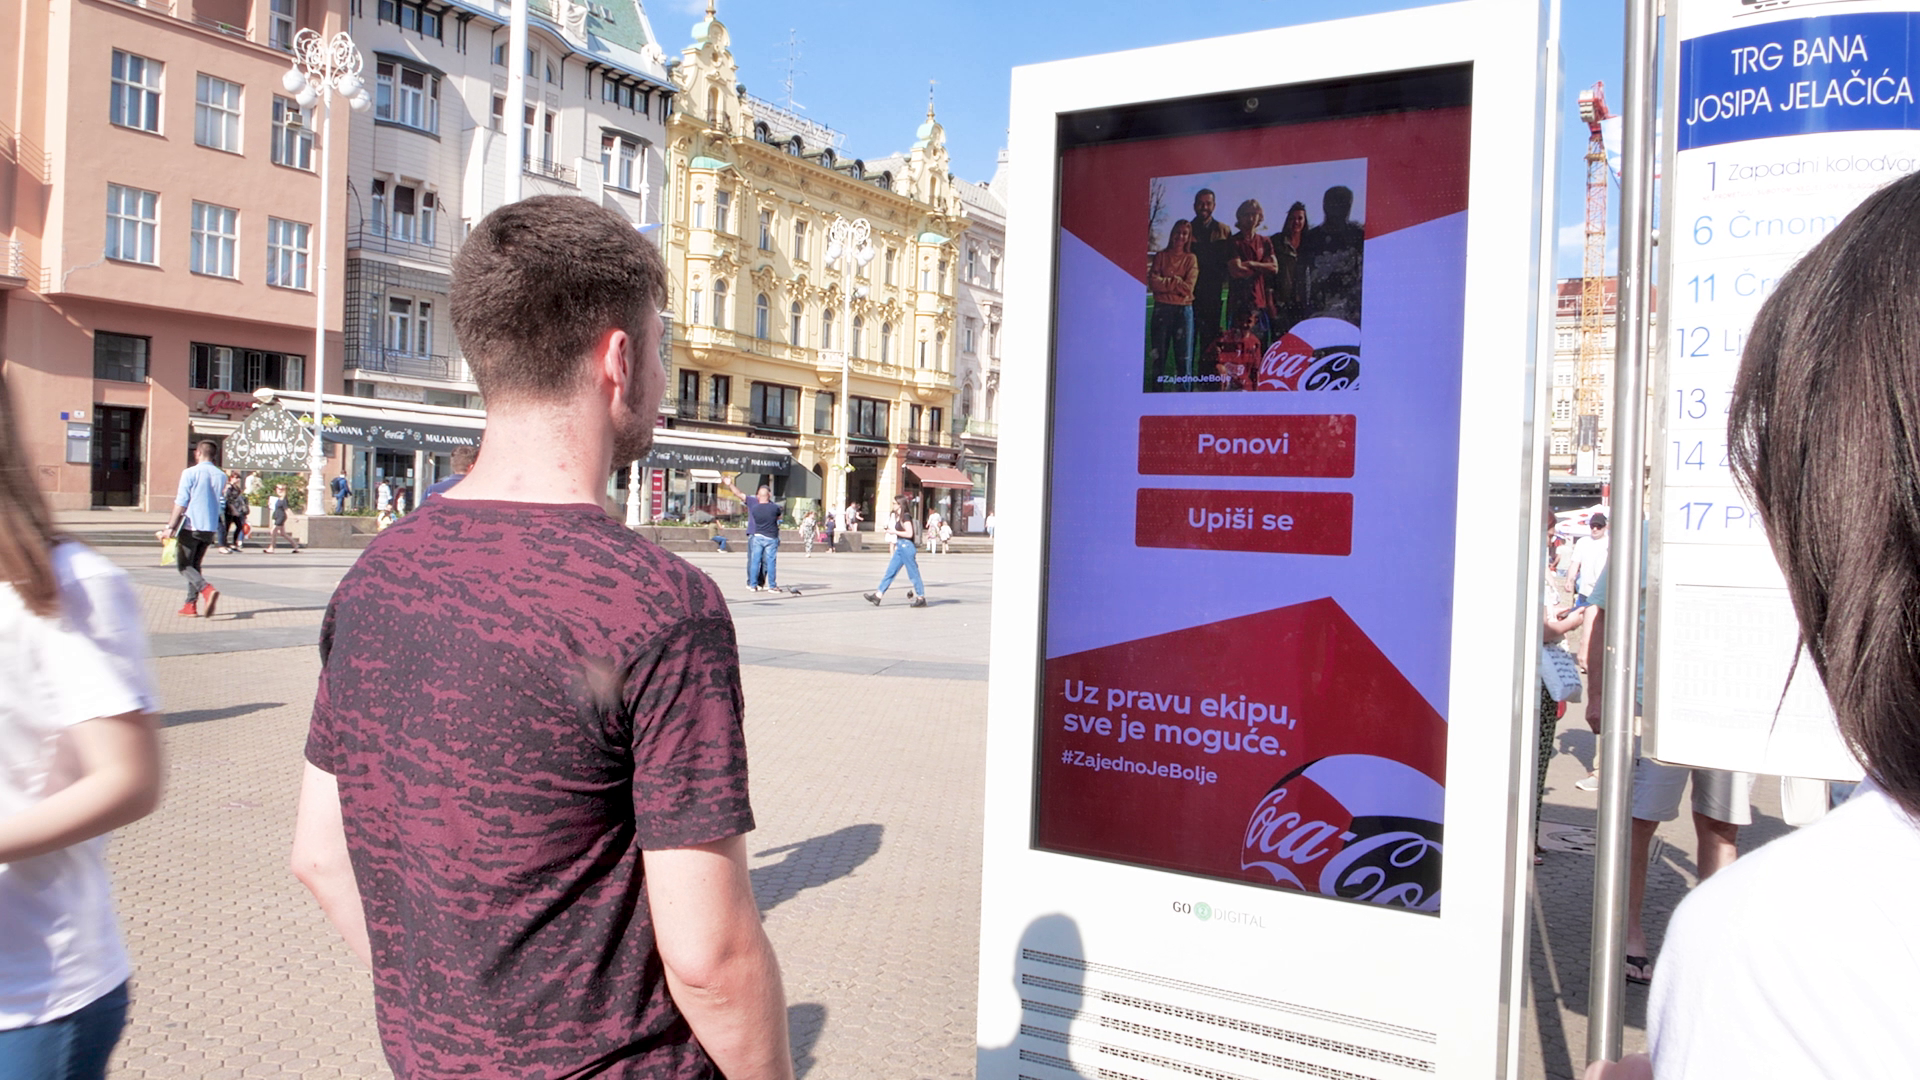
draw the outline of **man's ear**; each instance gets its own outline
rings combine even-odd
[[[623,329],[611,328],[604,332],[596,342],[594,349],[597,377],[603,383],[612,401],[623,402],[630,400],[636,375],[631,365],[632,339]]]

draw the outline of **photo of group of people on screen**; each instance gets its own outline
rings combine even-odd
[[[1364,238],[1365,161],[1355,160],[1164,178],[1153,180],[1153,239],[1160,244],[1151,255],[1147,279],[1149,304],[1144,389],[1149,392],[1353,389],[1358,380]],[[1159,231],[1164,206],[1179,206],[1190,198],[1193,212]],[[1285,207],[1271,233],[1267,207]],[[1232,226],[1215,215],[1231,207]]]

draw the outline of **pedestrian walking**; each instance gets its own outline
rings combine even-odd
[[[896,498],[894,511],[887,518],[885,532],[891,537],[892,555],[876,591],[864,594],[865,599],[878,607],[899,571],[905,569],[913,588],[910,606],[917,607],[926,605],[926,593],[917,563],[917,548],[911,499],[903,495]]]
[[[811,557],[815,541],[818,524],[814,511],[810,508],[804,512],[800,525],[800,529],[802,533],[805,557]]]
[[[331,491],[335,499],[336,504],[335,515],[341,515],[345,513],[347,500],[352,494],[351,480],[344,474],[337,474],[331,482]]]
[[[131,967],[113,911],[104,835],[153,811],[163,784],[155,718],[158,702],[139,605],[126,574],[98,552],[59,536],[21,445],[7,385],[0,378],[0,687],[0,878],[0,1076],[25,1080],[101,1080],[125,1025]]]
[[[244,542],[250,508],[241,474],[236,470],[227,474],[227,483],[224,491],[221,530],[221,549],[225,554],[244,550]]]
[[[279,539],[284,537],[290,545],[292,553],[298,553],[302,548],[286,528],[289,508],[286,484],[277,484],[268,502],[269,516],[272,526],[266,553],[275,553]]]
[[[736,635],[724,599],[710,577],[606,515],[600,503],[616,464],[648,457],[665,381],[659,350],[668,274],[658,252],[620,213],[579,197],[538,196],[501,206],[474,226],[453,265],[450,304],[459,344],[489,405],[482,457],[464,481],[373,539],[338,586],[324,621],[319,682],[297,815],[293,866],[333,925],[372,974],[380,1039],[394,1074],[402,1078],[611,1076],[793,1080],[785,996],[748,875],[744,834],[752,829]]]
[[[748,551],[747,578],[750,591],[780,591],[777,579],[777,558],[780,540],[779,530],[782,507],[773,499],[770,485],[762,483],[754,496],[748,496],[737,486],[736,478],[729,476],[726,481],[730,490],[746,504],[748,516]]]
[[[944,521],[937,508],[929,511],[925,524],[924,536],[929,554],[935,554],[939,540],[940,528]]]
[[[212,441],[202,440],[195,447],[196,464],[183,471],[179,479],[175,502],[167,525],[156,533],[157,538],[175,537],[176,568],[187,585],[187,600],[176,615],[212,618],[220,595],[219,590],[205,580],[202,571],[204,555],[216,542],[216,531],[221,528],[224,503],[224,474],[212,461],[218,449]]]
[[[1820,678],[1841,734],[1867,774],[1851,798],[1821,820],[1747,854],[1693,890],[1671,917],[1647,1009],[1652,1075],[1679,1080],[1726,1077],[1909,1078],[1920,1056],[1920,935],[1910,899],[1920,893],[1920,660],[1912,644],[1920,600],[1920,531],[1908,478],[1920,474],[1920,457],[1911,434],[1920,426],[1920,363],[1910,328],[1920,319],[1920,175],[1908,175],[1870,195],[1778,280],[1750,326],[1729,406],[1726,445],[1733,475],[1759,517],[1791,598],[1800,643],[1813,670],[1779,677]],[[1588,1076],[1648,1076],[1648,1061],[1601,1067]]]

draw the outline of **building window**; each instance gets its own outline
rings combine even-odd
[[[762,210],[759,215],[759,249],[765,251],[772,251],[773,216],[771,211]]]
[[[884,273],[883,284],[890,286],[896,284],[896,252],[894,248],[890,247],[885,250],[884,261]]]
[[[966,279],[971,283],[977,280],[978,249],[969,246],[966,252],[965,261],[965,271]]]
[[[853,437],[884,440],[889,438],[889,402],[855,397],[849,400],[849,421],[850,433]]]
[[[156,133],[160,132],[162,62],[114,49],[112,53],[112,71],[110,105],[110,119],[113,124]]]
[[[880,334],[880,350],[879,359],[882,364],[891,364],[893,352],[892,347],[893,328],[890,322],[883,322]]]
[[[437,133],[439,116],[438,102],[439,76],[389,61],[381,61],[376,64],[375,117],[431,133]]]
[[[906,434],[906,441],[910,443],[921,443],[921,430],[923,410],[920,405],[914,404],[909,406],[909,422]]]
[[[370,189],[371,212],[370,219],[371,231],[376,235],[386,235],[387,224],[388,202],[386,195],[386,181],[374,178],[371,182]]]
[[[97,331],[94,338],[94,378],[130,382],[144,382],[147,377],[151,338]]]
[[[971,416],[973,412],[974,402],[974,386],[971,380],[963,384],[961,402],[961,413],[963,420]]]
[[[198,145],[234,153],[241,153],[241,85],[199,72],[196,79],[196,117],[195,140]]]
[[[190,253],[190,269],[195,273],[230,278],[237,276],[238,210],[195,201],[191,208]]]
[[[197,343],[191,345],[192,359],[192,387],[196,389],[222,390],[247,393],[264,386],[282,390],[304,390],[304,356]]]
[[[492,45],[491,56],[492,65],[506,67],[506,56],[507,42],[497,42]]]
[[[835,320],[831,312],[823,310],[823,316],[821,322],[821,339],[820,348],[824,350],[832,349]]]
[[[755,382],[750,389],[750,404],[751,422],[757,426],[777,428],[797,431],[800,399],[800,392],[798,388]]]
[[[419,223],[419,242],[430,246],[436,244],[438,197],[432,192],[422,192],[420,198]]]
[[[938,261],[934,284],[934,289],[945,292],[946,288],[946,277],[948,270],[948,261],[943,255]]]
[[[405,185],[396,185],[392,190],[391,217],[388,233],[396,239],[409,242],[415,241],[417,234],[417,193],[415,188]]]
[[[701,325],[702,300],[703,291],[696,287],[689,291],[689,321],[691,325]]]
[[[724,421],[731,401],[731,377],[722,375],[713,375],[710,380],[710,394],[709,403],[711,411],[710,418]]]
[[[506,100],[505,96],[495,94],[492,99],[491,122],[491,129],[498,133],[504,133],[504,120]]]
[[[929,367],[928,360],[929,342],[923,337],[917,341],[916,356],[917,367],[925,368]]]
[[[105,256],[110,259],[148,264],[157,263],[158,193],[109,183],[108,190]]]
[[[679,373],[679,392],[677,402],[677,413],[685,417],[693,417],[699,397],[700,375],[698,371],[683,369]]]
[[[291,51],[296,30],[295,11],[295,0],[271,0],[270,11],[269,43],[272,48],[283,51]]]
[[[865,325],[863,316],[855,315],[852,320],[849,347],[851,355],[855,358],[861,358],[863,354],[863,344]]]
[[[936,334],[933,355],[933,366],[940,370],[946,370],[948,365],[946,356],[947,336],[943,330]]]
[[[308,274],[310,225],[274,218],[268,218],[268,250],[267,283],[272,286],[304,290],[308,288]]]
[[[756,297],[755,310],[755,336],[761,339],[768,339],[770,335],[770,303],[766,294],[761,293]]]
[[[970,317],[964,321],[962,346],[963,352],[972,356],[975,352],[976,320]]]
[[[931,407],[928,411],[928,440],[930,444],[938,445],[944,417],[942,407]]]
[[[272,100],[272,123],[271,156],[272,163],[311,171],[314,142],[312,132],[302,124],[295,123],[301,114],[295,100],[275,95]]]
[[[792,259],[801,260],[807,259],[807,221],[795,218],[793,229],[793,249],[791,255]]]
[[[716,231],[723,233],[730,232],[731,193],[723,190],[716,190],[714,197],[715,203],[714,226]]]
[[[790,304],[790,343],[797,347],[804,344],[804,319],[802,302],[796,300]]]
[[[433,305],[430,301],[398,296],[388,296],[386,347],[387,352],[425,356],[432,356],[433,336]]]
[[[815,394],[815,403],[813,431],[818,434],[833,434],[833,415],[835,396],[832,392],[820,391]]]
[[[692,227],[698,229],[705,229],[705,200],[695,199],[692,205]]]
[[[601,162],[603,183],[627,191],[637,191],[636,162],[639,155],[639,146],[633,141],[606,134],[602,139]]]
[[[723,329],[727,327],[728,284],[723,278],[714,282],[713,289],[713,326]]]
[[[1566,455],[1570,453],[1570,438],[1563,434],[1556,434],[1552,441],[1552,454],[1557,455]]]
[[[1564,421],[1571,421],[1573,414],[1573,400],[1569,397],[1562,397],[1555,400],[1553,404],[1553,419]]]
[[[997,290],[999,286],[998,282],[1000,270],[1000,257],[996,254],[989,256],[989,271],[988,286]]]
[[[543,114],[541,149],[541,161],[548,165],[555,164],[556,120],[556,114],[550,110]]]
[[[420,31],[423,36],[442,40],[442,18],[440,13],[422,8],[420,18]]]

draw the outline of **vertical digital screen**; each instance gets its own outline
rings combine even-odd
[[[1429,913],[1440,911],[1469,172],[1471,67],[1456,66],[1061,116],[1060,123],[1043,661],[1034,843],[1040,849]]]

